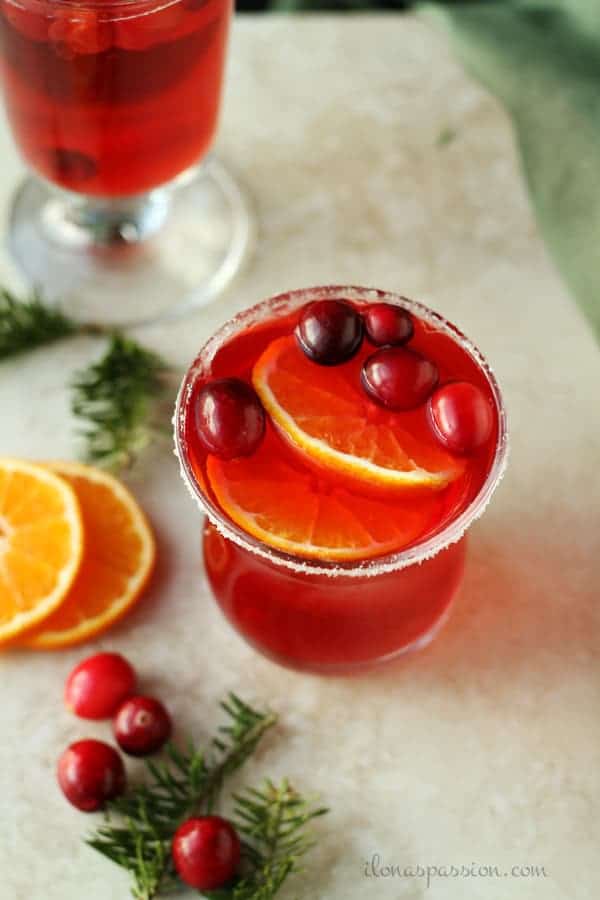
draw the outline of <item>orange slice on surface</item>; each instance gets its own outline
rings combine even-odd
[[[225,461],[211,455],[207,457],[207,472],[212,490],[220,506],[233,522],[246,532],[274,548],[301,557],[342,561],[366,559],[386,554],[407,546],[419,538],[439,519],[441,498],[438,492],[429,492],[416,504],[412,498],[395,498],[393,503],[355,494],[342,487],[324,488],[317,476],[309,471],[302,471],[275,457],[278,449],[271,446],[276,440],[273,435],[268,435],[254,456]]]
[[[463,474],[465,463],[446,452],[429,432],[423,409],[400,415],[377,409],[360,389],[360,365],[365,353],[344,365],[336,367],[319,366],[307,359],[292,336],[277,339],[270,344],[255,364],[252,377],[254,387],[271,419],[283,436],[312,461],[357,480],[387,488],[442,488]]]
[[[72,488],[55,474],[42,467],[20,460],[0,459],[0,644],[11,640],[52,613],[64,599],[75,579],[81,562],[83,547],[83,530],[78,500]]]
[[[73,463],[51,463],[47,467],[68,484],[79,500],[86,537],[86,547],[79,573],[60,607],[39,626],[21,637],[20,645],[38,649],[56,649],[82,642],[103,631],[126,613],[139,597],[150,576],[155,558],[155,544],[153,534],[141,509],[129,491],[115,478],[100,470]]]

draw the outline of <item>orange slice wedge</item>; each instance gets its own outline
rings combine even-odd
[[[429,433],[423,409],[405,414],[395,414],[376,408],[362,391],[360,385],[360,365],[365,353],[339,368],[319,366],[307,359],[291,336],[277,339],[270,344],[255,364],[252,378],[255,389],[273,422],[286,439],[311,460],[359,481],[388,488],[442,488],[463,474],[465,463],[446,452]]]
[[[355,494],[341,486],[326,487],[313,472],[294,467],[277,457],[277,439],[270,433],[254,456],[225,461],[209,455],[207,459],[207,472],[212,490],[220,506],[230,519],[246,532],[272,547],[296,556],[335,561],[347,561],[371,558],[395,551],[414,542],[439,518],[441,498],[438,492],[429,492],[417,503],[410,497],[396,497],[393,503]]]
[[[126,613],[139,597],[150,576],[155,558],[155,544],[152,532],[140,507],[123,484],[104,472],[83,465],[67,463],[51,463],[48,468],[74,491],[80,503],[86,538],[86,547],[79,573],[60,607],[37,628],[23,635],[20,645],[38,649],[56,649],[85,641],[103,631]]]
[[[83,547],[83,531],[78,501],[73,489],[55,474],[41,467],[22,461],[3,458],[0,462],[0,643],[10,641],[27,629],[47,617],[63,600],[75,579],[80,565]]]

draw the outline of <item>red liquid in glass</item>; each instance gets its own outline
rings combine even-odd
[[[341,671],[387,658],[427,637],[443,617],[460,582],[464,566],[465,540],[455,543],[420,564],[367,576],[346,573],[348,564],[335,565],[331,574],[307,573],[272,562],[223,537],[211,524],[204,531],[204,553],[207,572],[214,593],[227,618],[249,642],[279,663],[318,671]],[[441,383],[453,380],[471,381],[482,389],[494,411],[494,429],[488,441],[468,460],[463,475],[440,491],[371,489],[341,474],[322,468],[318,474],[323,491],[351,491],[356,498],[358,509],[376,496],[391,508],[396,504],[418,504],[424,526],[412,544],[395,548],[400,551],[434,536],[455,520],[478,494],[494,462],[498,441],[498,409],[489,381],[475,359],[452,337],[415,316],[415,333],[410,346],[437,363]],[[252,367],[272,340],[292,333],[298,317],[297,311],[239,332],[219,349],[208,371],[194,383],[184,427],[186,452],[197,485],[215,506],[219,505],[211,490],[206,469],[207,454],[196,435],[192,413],[194,395],[209,378],[235,376],[250,382]],[[269,465],[283,458],[294,470],[305,474],[308,464],[296,448],[291,447],[268,421],[266,439],[251,459]],[[395,413],[409,423],[412,434],[430,437],[425,406],[407,413]],[[346,365],[356,376],[357,390],[361,390],[359,376],[361,361],[374,350],[366,340],[358,355]],[[282,493],[291,485],[281,483]]]
[[[465,554],[465,539],[442,551],[430,561],[386,574],[363,577],[307,575],[276,566],[225,538],[207,522],[204,533],[204,560],[211,587],[222,610],[232,625],[257,649],[278,663],[296,668],[328,673],[348,670],[393,657],[399,649],[415,645],[425,635],[429,638],[450,604],[462,578]]]
[[[167,183],[206,155],[214,136],[220,99],[227,32],[231,11],[230,0],[180,0],[159,10],[157,2],[75,4],[20,0],[22,6],[0,0],[0,32],[3,84],[7,111],[18,145],[29,164],[45,178],[65,188],[86,194],[109,197],[134,195]]]

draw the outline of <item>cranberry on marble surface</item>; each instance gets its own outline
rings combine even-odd
[[[116,714],[113,725],[115,737],[121,749],[126,753],[133,756],[142,756],[151,754],[159,750],[171,736],[172,724],[170,716],[163,704],[154,697],[136,696],[128,699],[120,706]]]
[[[97,740],[87,739],[72,743],[60,758],[57,771],[58,782],[67,800],[74,806],[82,811],[91,812],[101,809],[107,801],[123,793],[126,783],[125,771],[121,758],[115,749],[107,744]]]
[[[134,692],[136,684],[136,674],[129,662],[121,654],[104,652],[90,656],[77,665],[69,675],[66,683],[64,697],[67,707],[77,716],[88,719],[103,719],[111,717],[122,702]]]
[[[236,831],[228,821],[218,816],[206,816],[198,818],[192,818],[183,823],[176,832],[172,844],[172,854],[175,867],[182,880],[187,884],[201,891],[215,890],[231,881],[239,865],[241,850],[239,838]]]

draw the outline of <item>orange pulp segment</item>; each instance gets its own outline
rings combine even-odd
[[[10,641],[27,629],[47,617],[63,601],[77,574],[81,562],[83,546],[83,530],[78,500],[72,488],[55,474],[42,467],[20,460],[0,459],[0,643]]]

